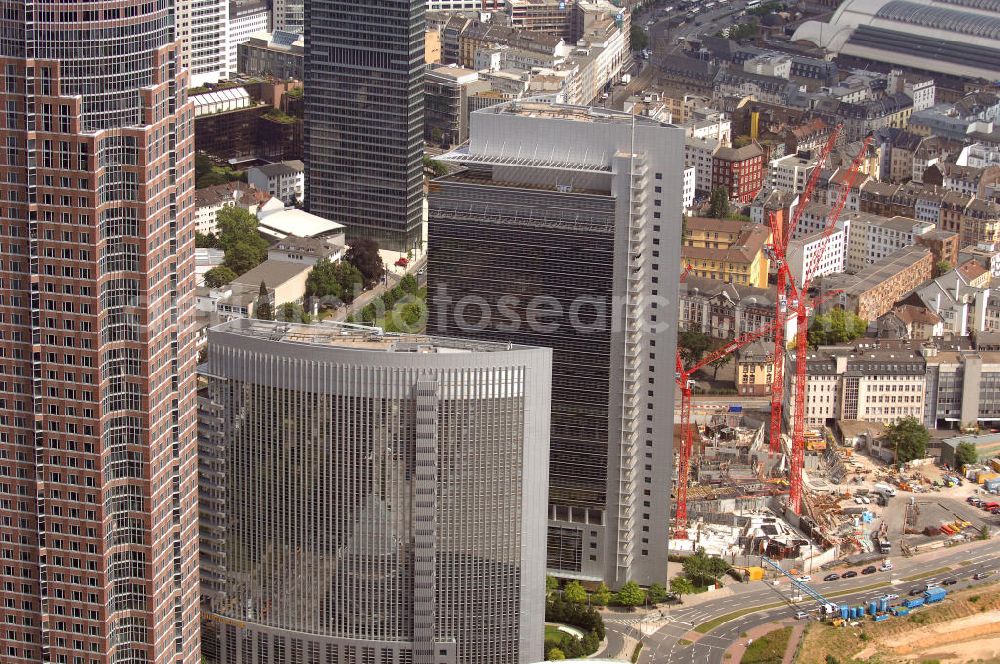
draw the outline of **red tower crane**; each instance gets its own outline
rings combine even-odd
[[[829,239],[843,209],[857,176],[860,166],[868,150],[873,137],[869,134],[865,139],[847,174],[847,179],[835,205],[829,214],[819,249],[814,254],[804,272],[802,282],[796,294],[796,315],[797,319],[795,377],[792,446],[792,457],[790,469],[790,485],[789,506],[795,514],[800,514],[803,491],[804,433],[806,378],[806,369],[809,296],[809,291],[812,279],[825,251]],[[789,280],[792,291],[796,291],[794,281],[789,273]]]
[[[772,231],[771,255],[776,265],[777,281],[775,311],[775,319],[783,319],[787,313],[788,295],[788,281],[792,281],[787,267],[786,252],[791,235],[797,230],[801,215],[810,201],[821,172],[835,144],[842,126],[838,124],[832,131],[811,173],[790,221],[785,219],[783,215],[770,214],[768,221]],[[770,450],[775,453],[781,451],[781,440],[784,380],[783,375],[785,347],[784,328],[776,329],[774,337],[775,343],[774,349],[772,378],[770,436]]]
[[[681,443],[679,453],[678,474],[676,498],[676,517],[675,521],[677,537],[686,537],[685,527],[687,519],[687,497],[691,456],[693,451],[694,432],[690,422],[691,414],[692,383],[691,376],[700,369],[750,343],[766,336],[779,325],[779,321],[775,320],[728,342],[702,358],[690,368],[685,370],[679,349],[676,358],[676,381],[681,393]],[[785,320],[781,319],[780,325],[785,325]]]

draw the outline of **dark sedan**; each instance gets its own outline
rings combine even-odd
[[[825,581],[835,581],[840,579],[841,578],[839,574],[835,573],[832,573],[827,575],[822,579]]]
[[[864,568],[861,572],[862,574],[866,575],[876,573],[877,569],[875,566],[869,566]]]
[[[853,578],[857,576],[859,574],[855,571],[851,570],[849,570],[842,575],[842,578],[847,579]]]

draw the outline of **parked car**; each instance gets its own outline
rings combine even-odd
[[[854,502],[857,504],[861,504],[863,503],[862,498],[861,496],[858,496],[854,497]]]
[[[849,570],[843,573],[841,578],[846,579],[855,578],[858,574],[855,570]]]
[[[883,598],[887,601],[892,601],[898,599],[899,599],[899,595],[890,593],[883,596]]]
[[[861,574],[865,575],[872,574],[877,572],[877,568],[874,566],[869,566],[864,568],[861,572]]]
[[[987,578],[993,574],[993,570],[988,570],[980,572],[973,575],[973,580],[979,580]]]
[[[797,577],[797,580],[801,582],[807,582],[811,581],[812,577],[809,575],[801,575]]]
[[[915,596],[923,594],[924,591],[923,588],[918,587],[916,588],[912,588],[908,593],[909,596]]]
[[[944,586],[948,586],[957,584],[957,580],[953,578],[949,578],[941,581],[941,585]]]
[[[826,581],[833,581],[838,580],[841,578],[839,574],[835,573],[831,573],[831,574],[826,575],[823,580]]]
[[[870,504],[871,501],[870,500],[867,496],[861,496],[861,500],[863,504]]]
[[[795,614],[795,619],[798,620],[808,620],[810,616],[809,615],[809,614],[803,611],[800,611]]]

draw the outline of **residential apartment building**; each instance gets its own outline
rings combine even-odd
[[[974,198],[966,205],[960,220],[960,226],[959,233],[961,246],[967,246],[982,243],[991,243],[1000,242],[1000,204],[993,201],[980,198]]]
[[[209,83],[215,83],[224,78],[227,71],[227,0],[177,0],[174,5],[174,17],[177,38],[180,43],[180,66],[188,68],[190,74],[190,86],[196,87]]]
[[[684,142],[683,130],[651,119],[616,111],[533,101],[502,104],[472,113],[469,145],[439,158],[459,169],[429,183],[428,328],[430,333],[553,348],[552,422],[549,495],[548,568],[555,573],[619,586],[629,579],[648,584],[664,577],[671,485],[663,480],[673,466],[673,384],[677,307],[671,296],[679,278],[682,166],[676,158]]]
[[[786,252],[786,259],[796,285],[801,286],[806,275],[812,278],[830,274],[844,272],[847,249],[847,233],[841,228],[835,228],[828,235],[824,230],[803,237],[790,240]]]
[[[685,219],[680,259],[682,270],[688,265],[692,266],[692,274],[724,282],[762,288],[767,286],[770,262],[764,250],[766,244],[772,242],[769,226],[735,220],[694,217]]]
[[[237,71],[244,76],[274,77],[280,79],[302,80],[304,76],[304,37],[299,33],[277,30],[273,33],[261,32],[252,35],[244,42],[237,45]]]
[[[302,161],[296,160],[289,160],[250,168],[247,172],[247,180],[250,185],[261,191],[265,191],[287,205],[292,205],[303,200],[304,178],[304,165]]]
[[[838,290],[842,292],[837,297],[840,305],[867,321],[872,322],[891,309],[893,305],[919,286],[931,278],[934,260],[930,250],[922,246],[912,246],[898,250],[855,274],[828,275],[821,279],[821,288],[825,290]]]
[[[768,181],[771,186],[781,190],[801,194],[804,190],[810,176],[818,161],[811,153],[796,153],[772,160],[769,166]]]
[[[820,427],[832,424],[834,420],[857,420],[890,424],[904,417],[923,419],[925,400],[925,362],[920,353],[907,348],[885,348],[863,343],[852,346],[825,346],[808,351],[804,408],[804,420],[807,427]],[[795,416],[795,398],[796,382],[790,378],[795,375],[796,356],[791,351],[786,358],[786,392],[789,396],[785,412],[790,422]]]
[[[306,168],[305,203],[311,213],[347,225],[348,239],[365,238],[377,241],[382,248],[406,252],[422,242],[423,200],[423,139],[424,3],[407,0],[384,0],[377,5],[361,4],[348,0],[316,0],[306,5],[305,39],[311,54],[305,61],[304,160]]]
[[[246,210],[252,214],[256,214],[258,207],[270,197],[252,185],[240,182],[231,182],[198,189],[195,193],[195,232],[205,235],[217,233],[217,213],[226,207],[236,206]]]
[[[918,236],[935,230],[934,224],[898,216],[889,218],[860,212],[852,214],[842,222],[847,234],[845,268],[847,272],[857,273],[889,256],[900,249],[914,245]]]
[[[200,443],[202,587],[205,615],[202,646],[209,664],[228,662],[374,662],[530,664],[543,649],[545,500],[547,487],[551,350],[412,335],[385,334],[378,328],[236,319],[209,330],[207,386],[199,397],[202,433]]]
[[[253,36],[263,32],[267,32],[270,25],[271,13],[266,0],[228,0],[227,50],[227,58],[226,65],[227,75],[231,77],[240,71],[238,67],[239,61],[239,49],[240,45],[248,42]],[[301,67],[298,76],[280,76],[276,74],[270,74],[281,78],[294,78],[301,81]]]
[[[754,331],[773,322],[776,310],[773,289],[744,286],[719,281],[689,274],[679,286],[680,311],[678,324],[680,329],[694,329],[718,339],[732,339],[743,334]],[[788,320],[785,330],[785,338],[791,339],[795,336],[796,324],[794,317]],[[773,333],[764,337],[773,340]]]
[[[764,175],[764,167],[763,152],[759,145],[752,143],[740,148],[720,148],[713,153],[712,168],[712,189],[723,187],[729,192],[731,200],[741,203],[751,203],[762,188]]]
[[[691,167],[695,169],[695,191],[704,194],[710,193],[713,185],[713,157],[720,147],[718,139],[686,137],[684,150],[686,167]]]
[[[774,341],[758,340],[738,350],[736,360],[736,384],[738,394],[746,396],[761,396],[770,395],[773,389],[774,353]]]
[[[2,661],[6,664],[143,662],[149,664],[200,664],[194,306],[194,109],[186,94],[190,81],[174,31],[175,4],[101,1],[40,6],[8,2],[0,22],[0,66],[4,72],[4,149],[0,164],[0,226],[4,239],[0,254],[0,416],[0,511],[3,515],[0,621],[4,626]]]

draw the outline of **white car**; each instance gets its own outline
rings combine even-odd
[[[795,614],[795,619],[798,620],[808,620],[810,616],[807,612],[800,611]]]
[[[801,575],[797,577],[797,580],[801,582],[807,582],[811,581],[812,576],[808,575]]]
[[[899,595],[895,594],[886,594],[881,598],[887,601],[892,601],[898,599],[899,599]]]
[[[870,504],[871,501],[870,500],[867,496],[861,496],[861,500],[863,504]]]
[[[857,504],[863,504],[863,501],[861,496],[857,496],[855,497],[854,498],[854,502]]]

